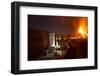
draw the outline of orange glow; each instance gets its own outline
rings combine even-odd
[[[86,38],[87,36],[86,30],[87,29],[83,28],[83,26],[80,26],[78,32],[78,34],[79,32],[81,36],[79,37],[83,38]]]
[[[81,38],[86,38],[87,36],[87,31],[86,22],[83,18],[81,21],[80,19],[79,26],[80,24],[78,31],[78,32],[81,36]]]
[[[80,27],[78,31],[79,33],[84,34],[84,32],[83,27]]]
[[[87,38],[88,36],[88,34],[87,29],[88,31],[87,24],[87,20],[85,18],[81,18],[79,22],[79,26],[76,32],[72,34],[70,38],[73,39],[74,39]]]

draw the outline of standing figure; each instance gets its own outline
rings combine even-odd
[[[77,58],[77,52],[75,47],[73,47],[71,41],[68,41],[68,48],[64,58],[69,59],[73,59]]]

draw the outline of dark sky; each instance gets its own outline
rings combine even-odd
[[[83,23],[84,21],[84,23],[87,28],[87,19],[89,18],[85,17],[77,17],[73,16],[75,17],[67,16],[50,16],[36,15],[28,15],[28,28],[34,28],[39,29],[46,30],[50,32],[62,34],[68,34],[66,35],[70,34],[75,33],[78,29],[80,25],[80,19]]]

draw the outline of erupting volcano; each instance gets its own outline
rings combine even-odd
[[[84,29],[83,26],[81,26],[78,31],[79,35],[80,33],[80,38],[87,38],[87,35],[85,27]]]
[[[87,38],[88,36],[88,34],[87,29],[88,29],[86,25],[87,25],[87,23],[85,19],[83,17],[81,20],[80,18],[79,25],[79,26],[76,32],[71,35],[71,39],[78,39]]]

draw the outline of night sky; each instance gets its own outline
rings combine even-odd
[[[28,15],[28,28],[31,29],[29,28],[33,29],[32,28],[38,29],[45,30],[49,32],[61,34],[66,34],[67,35],[75,33],[78,29],[80,25],[80,20],[82,23],[83,21],[86,27],[87,27],[88,22],[87,24],[88,18],[86,17],[79,17],[71,16],[73,17],[69,16],[47,16],[43,15],[45,16],[41,15]]]

